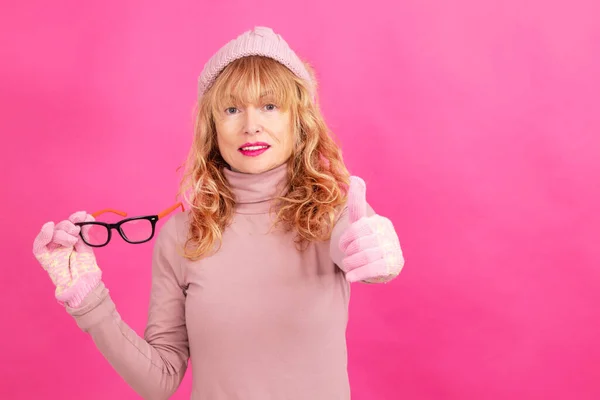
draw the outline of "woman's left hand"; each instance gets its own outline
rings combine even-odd
[[[346,274],[346,279],[350,282],[362,281],[369,283],[382,283],[387,282],[398,276],[404,265],[403,254],[398,237],[391,221],[387,218],[377,215],[367,216],[366,185],[364,181],[357,177],[352,176],[348,196],[348,209],[350,225],[340,238],[340,249],[346,254],[341,267]]]

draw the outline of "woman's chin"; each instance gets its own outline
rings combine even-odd
[[[233,171],[242,173],[251,174],[258,174],[266,172],[281,166],[285,162],[272,162],[268,163],[264,162],[248,162],[238,165],[234,164],[229,166]]]

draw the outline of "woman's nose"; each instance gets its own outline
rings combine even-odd
[[[249,106],[246,110],[245,120],[244,133],[252,135],[257,134],[262,132],[262,124],[261,126],[259,111]]]

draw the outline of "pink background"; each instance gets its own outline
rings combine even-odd
[[[64,219],[74,211],[114,207],[136,214],[155,213],[173,203],[179,175],[175,172],[191,141],[191,119],[197,76],[208,57],[228,40],[255,25],[270,25],[318,69],[324,113],[343,144],[348,167],[367,181],[369,203],[396,224],[408,264],[399,279],[386,286],[354,286],[348,337],[353,399],[596,399],[600,397],[599,248],[600,104],[600,35],[598,2],[441,0],[369,1],[367,6],[339,1],[268,2],[122,1],[83,3],[79,1],[11,1],[0,14],[0,62],[2,158],[1,268],[0,399],[132,399],[137,398],[54,299],[52,283],[31,254],[32,241],[44,221]],[[149,290],[152,243],[132,247],[119,240],[96,253],[121,316],[137,331],[143,333]],[[188,399],[191,379],[189,373],[175,398]]]

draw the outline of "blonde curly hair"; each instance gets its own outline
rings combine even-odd
[[[258,56],[249,56],[234,61],[227,66],[200,100],[195,111],[194,139],[186,161],[181,167],[185,171],[180,183],[179,193],[190,206],[190,221],[188,235],[184,248],[184,256],[191,260],[197,260],[218,251],[224,230],[232,220],[235,210],[235,198],[221,169],[229,167],[218,150],[214,116],[217,110],[224,109],[232,99],[242,104],[258,104],[261,93],[269,93],[280,108],[290,110],[294,128],[295,142],[292,154],[288,162],[288,187],[284,196],[276,199],[276,223],[283,226],[287,231],[294,230],[296,234],[296,243],[301,250],[310,242],[329,240],[335,219],[347,197],[349,174],[343,162],[341,150],[335,142],[313,97],[316,87],[313,68],[305,64],[313,77],[313,90],[301,79],[280,63],[270,58]]]

